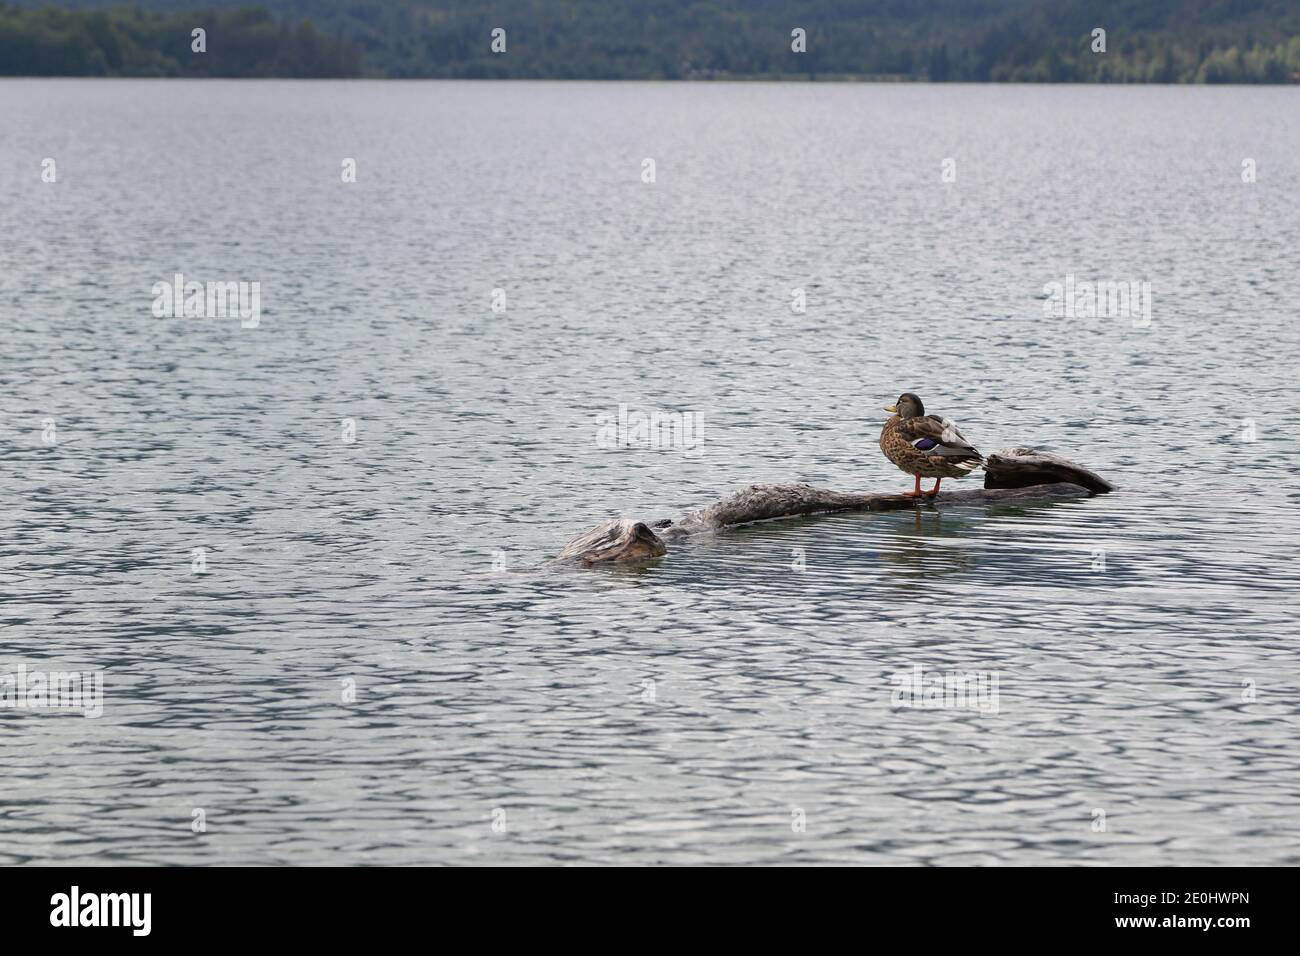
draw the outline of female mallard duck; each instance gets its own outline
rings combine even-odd
[[[904,494],[910,497],[937,495],[942,477],[963,478],[983,463],[983,457],[960,433],[953,421],[934,415],[926,416],[921,399],[913,393],[903,393],[894,405],[883,409],[894,414],[884,425],[879,442],[883,454],[902,470],[915,476],[915,490]],[[922,476],[935,478],[934,488],[926,493],[921,490]]]

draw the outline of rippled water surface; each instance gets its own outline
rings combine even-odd
[[[631,863],[1252,864],[1300,862],[1300,674],[1295,616],[1300,335],[1300,89],[1084,88],[847,85],[25,81],[0,82],[0,671],[103,669],[103,715],[0,709],[0,861],[24,863]],[[1024,442],[1081,460],[1117,484],[1114,495],[1057,503],[826,516],[747,527],[677,547],[648,568],[599,571],[543,567],[571,536],[613,515],[673,517],[751,482],[800,480],[843,490],[904,490],[911,481],[879,455],[880,406],[914,390],[985,451]],[[189,279],[260,282],[262,318],[154,318],[152,286],[180,272]],[[1067,277],[1151,283],[1151,319],[1044,317],[1044,285]],[[596,421],[619,407],[702,414],[705,440],[694,449],[601,447]],[[894,675],[984,672],[998,679],[997,709],[895,707]]]

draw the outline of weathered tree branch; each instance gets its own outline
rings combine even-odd
[[[986,489],[1003,488],[1017,488],[1060,482],[1068,482],[1082,487],[1095,494],[1105,493],[1113,490],[1113,486],[1090,470],[1057,455],[1024,447],[1012,447],[988,456],[984,465]]]
[[[985,488],[960,491],[943,491],[934,498],[915,498],[901,494],[842,493],[803,484],[752,485],[708,507],[689,513],[678,522],[663,520],[652,525],[626,518],[610,520],[571,540],[556,560],[587,565],[641,561],[667,553],[667,543],[728,527],[760,521],[829,512],[898,510],[926,506],[973,505],[1045,501],[1082,497],[1113,490],[1113,486],[1089,470],[1056,455],[1019,447],[1002,450],[987,458]]]

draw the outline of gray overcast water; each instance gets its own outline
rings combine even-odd
[[[30,708],[0,710],[0,863],[432,863],[1294,864],[1300,861],[1300,672],[1296,619],[1300,402],[1300,88],[931,86],[911,85],[3,80],[0,94],[0,672],[103,669],[102,717]],[[1114,495],[1050,504],[835,515],[750,526],[681,547],[640,570],[544,569],[569,538],[611,516],[674,517],[751,482],[802,480],[842,490],[905,490],[912,482],[879,454],[880,407],[913,389],[985,452],[1023,442],[1080,460],[1117,484]],[[153,284],[185,279],[260,282],[260,319],[153,316]],[[1151,317],[1045,317],[1044,286],[1064,279],[1149,282]],[[929,674],[988,672],[998,679],[997,709],[895,707],[893,676],[919,665]],[[619,408],[703,415],[697,448],[601,447],[597,421]]]

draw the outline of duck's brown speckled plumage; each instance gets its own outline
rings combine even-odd
[[[885,456],[907,474],[935,479],[964,477],[980,466],[983,460],[977,449],[969,443],[951,421],[935,415],[925,415],[921,400],[911,393],[905,393],[898,401],[896,414],[887,420],[880,435],[879,445]]]

